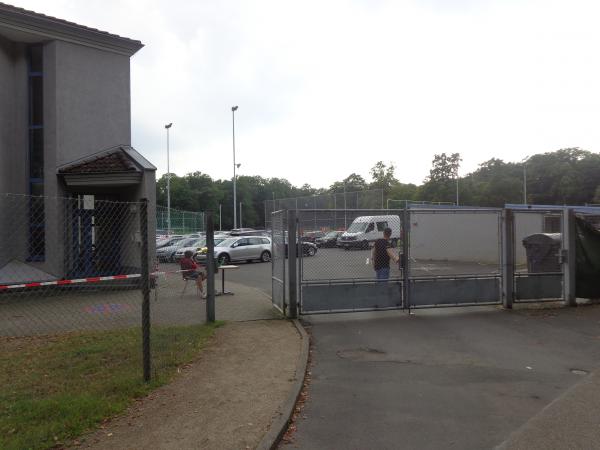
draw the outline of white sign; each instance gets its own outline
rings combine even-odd
[[[83,198],[83,208],[86,210],[93,210],[94,208],[94,195],[84,195]]]

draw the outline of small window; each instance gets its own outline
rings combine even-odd
[[[271,244],[270,243],[270,241],[268,239],[264,238],[261,239],[262,243],[262,244],[267,245]]]
[[[30,178],[44,178],[44,162],[43,153],[44,149],[43,140],[43,129],[36,129],[30,129]]]
[[[35,76],[30,78],[30,126],[38,126],[42,125],[43,121],[43,78],[40,76]]]
[[[43,47],[40,45],[35,45],[30,47],[30,68],[29,66],[30,73],[39,73],[43,72]]]
[[[388,226],[388,222],[377,222],[377,230],[383,232]]]
[[[236,245],[239,246],[245,246],[249,245],[249,239],[245,238],[246,239],[241,239],[236,242]]]
[[[374,230],[374,223],[370,223],[366,229],[365,231],[366,233],[373,232]]]

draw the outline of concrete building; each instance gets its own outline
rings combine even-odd
[[[104,271],[131,270],[140,263],[123,243],[132,241],[133,225],[140,209],[130,208],[123,215],[110,211],[111,218],[126,225],[108,224],[107,202],[134,202],[146,197],[149,201],[149,217],[155,218],[155,167],[131,146],[130,59],[143,46],[141,42],[8,5],[0,2],[0,191],[3,214],[0,218],[0,283],[43,278],[51,279],[94,274],[97,269],[91,262],[101,249],[110,247],[116,263]],[[149,222],[150,245],[154,243],[153,219]],[[6,193],[45,198],[20,197]],[[99,245],[99,236],[107,240]]]

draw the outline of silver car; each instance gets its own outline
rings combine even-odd
[[[271,239],[265,236],[244,236],[242,237],[231,237],[220,242],[214,249],[214,255],[220,265],[225,265],[232,261],[246,261],[259,260],[263,262],[269,262],[271,259]]]
[[[175,253],[173,257],[174,262],[178,263],[184,258],[185,252],[190,251],[194,254],[198,251],[198,248],[203,248],[206,244],[206,240],[203,238],[197,238],[185,245],[178,248]]]

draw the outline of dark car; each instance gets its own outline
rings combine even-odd
[[[304,232],[302,236],[300,238],[301,241],[306,242],[316,243],[316,240],[323,237],[325,233],[321,231],[311,231],[309,232]]]
[[[305,256],[314,256],[317,252],[318,248],[317,245],[310,242],[301,242],[302,246],[302,255]],[[285,256],[288,257],[288,244],[286,241],[285,246]],[[298,254],[298,249],[297,251],[297,256]]]
[[[338,238],[343,234],[343,231],[330,231],[323,236],[317,238],[315,242],[318,247],[331,247],[336,248]]]

